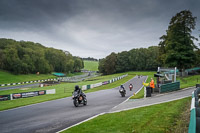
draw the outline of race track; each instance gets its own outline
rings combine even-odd
[[[0,112],[0,119],[1,117],[0,125],[1,133],[9,133],[13,132],[18,133],[26,133],[35,132],[39,133],[50,132],[55,132],[68,127],[79,122],[96,115],[105,112],[107,112],[124,101],[134,93],[132,92],[137,92],[142,86],[142,82],[148,77],[144,76],[140,78],[135,77],[126,83],[125,86],[127,92],[126,97],[121,97],[119,93],[119,87],[107,90],[103,90],[95,92],[87,93],[88,106],[73,107],[73,102],[70,97],[42,103],[32,105],[18,108]],[[134,86],[133,91],[128,91],[128,87],[131,82]]]

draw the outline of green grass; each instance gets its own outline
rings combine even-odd
[[[45,79],[56,78],[56,76],[54,76],[51,74],[41,74],[37,75],[35,74],[19,75],[15,75],[10,73],[6,71],[0,70],[0,84],[15,83],[29,81],[31,81]]]
[[[109,80],[116,77],[124,75],[126,73],[121,73],[119,74],[115,74],[111,75],[103,76],[96,77],[91,79],[91,81],[84,81],[77,83],[64,83],[57,85],[45,87],[40,88],[40,87],[35,88],[31,88],[27,90],[16,89],[10,90],[4,90],[0,91],[0,95],[12,94],[13,93],[27,92],[41,90],[56,89],[56,94],[50,95],[37,96],[35,97],[18,99],[14,100],[2,101],[0,101],[0,110],[4,110],[13,108],[27,105],[31,104],[38,103],[51,100],[67,97],[71,96],[74,89],[74,86],[78,84],[79,86],[96,83]],[[96,90],[95,89],[96,88],[91,89],[91,91],[97,91],[97,90],[104,89],[109,89],[110,86],[116,86],[126,82],[126,80],[128,80],[132,78],[130,75],[128,78],[119,80],[111,84],[101,86],[101,87]],[[89,92],[91,92],[90,91],[86,91],[86,93]]]
[[[183,98],[185,99],[178,100],[171,102],[164,103],[151,106],[134,109],[117,113],[107,114],[98,117],[94,119],[88,121],[77,126],[71,128],[63,132],[66,133],[72,133],[76,132],[83,133],[161,133],[165,132],[172,133],[174,132],[174,128],[178,128],[175,126],[177,126],[181,119],[182,114],[190,105],[191,98]],[[184,132],[187,132],[187,128],[185,129],[186,131]],[[188,125],[188,123],[185,124]]]
[[[98,66],[99,62],[97,61],[90,61],[84,60],[84,69],[87,70],[94,71],[98,71]]]
[[[185,88],[189,87],[196,86],[196,84],[200,84],[200,75],[193,75],[195,76],[191,76],[180,78],[180,77],[176,79],[179,80],[180,80],[180,86],[181,88]]]

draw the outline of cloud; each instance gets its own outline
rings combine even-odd
[[[165,34],[171,17],[175,15],[178,12],[185,9],[190,9],[194,15],[200,18],[199,9],[200,2],[197,0],[167,0],[169,1],[161,0],[126,0],[122,1],[112,0],[62,0],[57,1],[53,0],[36,0],[32,1],[22,0],[0,0],[0,37],[11,38],[18,40],[25,40],[38,42],[46,46],[66,50],[77,56],[88,57],[102,58],[113,52],[120,52],[126,50],[134,48],[146,47],[159,44],[159,37]],[[196,35],[200,32],[194,31],[195,35]],[[198,20],[197,27],[200,29]]]

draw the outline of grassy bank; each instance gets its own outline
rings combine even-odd
[[[84,69],[87,70],[94,71],[98,71],[98,63],[100,62],[96,61],[90,61],[84,60]]]
[[[4,110],[17,107],[23,106],[31,104],[38,103],[51,100],[67,97],[71,96],[74,89],[74,86],[78,84],[80,86],[90,84],[92,84],[109,80],[116,77],[124,75],[126,73],[119,73],[121,74],[116,74],[104,76],[101,76],[90,79],[89,80],[77,83],[64,83],[57,85],[45,87],[41,88],[42,87],[31,88],[27,88],[28,90],[17,89],[9,90],[4,90],[0,91],[0,95],[12,94],[13,93],[27,92],[41,90],[56,89],[56,94],[52,95],[46,95],[20,99],[5,101],[0,101],[0,110]],[[88,92],[95,91],[103,89],[108,89],[111,87],[116,87],[121,84],[124,83],[134,77],[132,76],[134,75],[130,75],[123,79],[122,79],[110,84],[101,86],[102,87],[98,87],[98,89],[94,88],[90,90],[86,91],[86,93]]]
[[[193,75],[195,76],[181,77],[182,78],[179,77],[176,79],[180,81],[180,85],[182,85],[179,87],[184,88],[191,87],[192,86],[196,86],[196,84],[200,84],[200,75]]]
[[[179,131],[180,128],[186,130],[186,131],[180,131],[183,132],[187,132],[187,125],[188,125],[189,121],[184,121],[185,124],[183,124],[186,128],[185,128],[178,126],[186,109],[190,107],[191,98],[183,98],[185,99],[178,100],[171,102],[145,107],[135,109],[127,111],[119,112],[120,113],[107,114],[100,116],[96,118],[64,131],[66,133],[72,133],[76,132],[83,133],[148,133],[168,132],[172,133],[178,131]]]
[[[37,75],[35,74],[19,75],[15,75],[11,73],[6,71],[0,70],[0,84],[15,83],[29,81],[31,81],[45,79],[56,78],[56,76],[54,76],[51,74],[41,74]]]

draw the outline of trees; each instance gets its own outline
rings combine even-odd
[[[0,39],[0,69],[7,70],[13,73],[18,74],[24,74],[40,72],[41,73],[49,73],[53,71],[60,72],[64,72],[69,73],[67,72],[72,72],[76,69],[80,69],[83,67],[83,63],[81,59],[73,58],[73,56],[69,53],[66,54],[64,51],[55,49],[53,48],[49,48],[45,47],[38,43],[29,42],[21,41],[17,41],[10,39]],[[76,59],[78,63],[74,64],[74,63]]]
[[[109,74],[121,72],[132,71],[139,71],[152,70],[156,70],[158,66],[157,60],[158,56],[158,47],[156,46],[152,46],[148,48],[133,49],[129,51],[124,51],[120,53],[116,54],[117,53],[112,53],[108,56],[105,58],[100,60],[99,63],[99,72],[103,73],[104,74]]]
[[[78,57],[74,57],[74,64],[73,68],[75,72],[79,72],[83,67],[84,69],[84,65],[82,64],[84,64],[82,59]]]
[[[195,63],[196,55],[194,51],[197,47],[194,43],[193,40],[197,39],[191,35],[193,29],[194,30],[195,29],[196,21],[196,17],[193,17],[191,12],[189,10],[185,10],[178,13],[173,17],[172,18],[168,27],[167,34],[162,36],[163,37],[159,38],[163,40],[159,43],[159,54],[160,52],[159,59],[163,66],[171,67],[175,67],[176,65],[179,69],[183,70],[182,69],[190,68]]]
[[[104,67],[105,71],[104,69],[106,75],[107,74],[112,74],[116,72],[116,67],[117,57],[116,53],[112,52],[114,53],[112,53],[108,56],[106,57],[104,65],[105,69]]]

